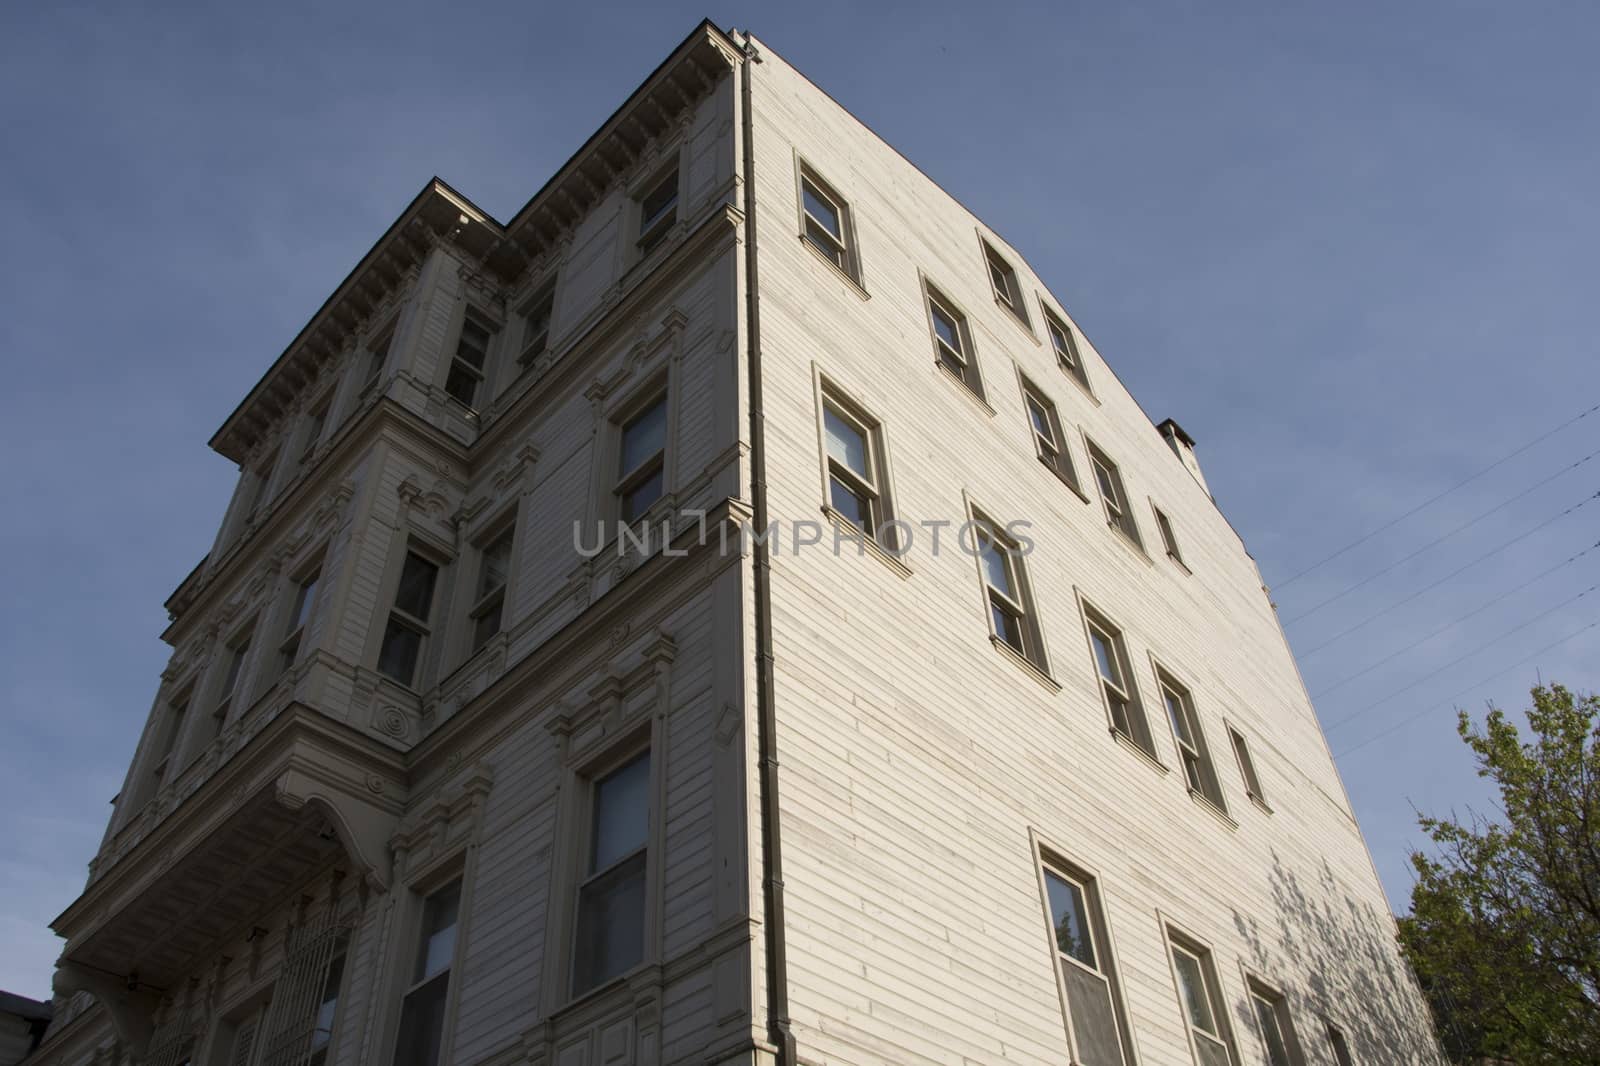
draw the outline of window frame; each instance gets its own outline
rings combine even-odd
[[[385,679],[412,691],[421,691],[427,658],[437,629],[436,618],[441,598],[440,581],[444,578],[450,561],[412,532],[405,540],[398,553],[398,561],[391,563],[392,575],[387,584],[390,608],[381,615],[384,624],[377,631],[376,654],[373,669]],[[428,618],[418,618],[397,603],[407,560],[413,555],[434,568],[428,606]],[[384,651],[390,628],[397,623],[418,636],[416,653],[408,680],[398,678],[383,669]]]
[[[670,379],[659,377],[633,390],[626,400],[615,408],[609,417],[612,442],[610,467],[613,471],[609,488],[611,514],[619,526],[633,527],[647,520],[660,501],[670,496],[672,488],[669,482],[669,464],[675,428]],[[621,466],[626,457],[626,432],[659,404],[662,409],[662,445],[630,469],[624,471]],[[629,497],[659,473],[661,483],[659,494],[628,518]]]
[[[894,526],[895,516],[892,482],[884,424],[830,377],[816,369],[814,380],[823,509],[826,514],[849,529],[860,530],[863,537],[895,555],[901,550]],[[832,455],[828,445],[827,418],[829,411],[861,436],[868,470],[866,478]],[[837,478],[844,486],[845,490],[857,496],[866,495],[868,529],[863,530],[833,506],[833,481]]]
[[[1228,1003],[1212,949],[1206,943],[1174,926],[1165,916],[1160,916],[1175,995],[1176,1005],[1189,1042],[1192,1061],[1200,1066],[1199,1040],[1203,1038],[1222,1047],[1227,1063],[1237,1066],[1240,1062],[1228,1012]],[[1194,961],[1202,984],[1201,992],[1215,1032],[1199,1028],[1191,1015],[1185,992],[1185,980],[1180,971],[1178,956],[1180,952]]]
[[[657,737],[643,733],[624,741],[588,763],[576,773],[583,794],[574,841],[576,852],[570,895],[570,915],[564,985],[564,1001],[573,1002],[610,988],[641,967],[650,964],[655,957],[657,869],[660,860],[662,812],[659,791],[664,751]],[[598,978],[580,987],[579,957],[584,926],[584,890],[638,860],[643,870],[640,958],[616,973]],[[642,759],[648,760],[645,784],[645,818],[644,843],[599,869],[593,869],[600,785]]]
[[[936,366],[966,388],[968,392],[987,407],[969,316],[943,289],[924,277],[923,284],[925,312]],[[953,333],[961,344],[961,349],[953,348],[940,334],[935,324],[936,314],[951,323]],[[950,366],[950,359],[957,363],[956,367]]]
[[[1074,382],[1093,398],[1093,390],[1089,381],[1080,346],[1070,325],[1064,315],[1058,315],[1041,299],[1040,304],[1046,335],[1057,364]],[[1056,343],[1058,334],[1062,343]]]
[[[849,202],[808,161],[796,155],[796,182],[799,234],[802,243],[842,274],[858,288],[862,286],[861,273],[853,211]],[[807,208],[806,197],[808,186],[815,197],[833,208],[838,222],[839,232],[835,234]],[[820,237],[812,234],[813,225],[822,232]]]
[[[1082,499],[1087,500],[1078,478],[1067,441],[1067,435],[1059,414],[1059,408],[1048,395],[1018,367],[1018,375],[1027,425],[1034,443],[1036,456],[1040,462]],[[1047,454],[1047,446],[1034,419],[1035,408],[1042,415],[1053,438],[1054,459]]]
[[[1231,722],[1225,719],[1224,726],[1228,734],[1230,747],[1233,752],[1243,780],[1247,797],[1265,812],[1272,813],[1272,809],[1265,796],[1247,737],[1244,732]]]
[[[1050,933],[1049,944],[1071,1062],[1082,1062],[1081,1050],[1064,967],[1075,967],[1105,983],[1111,1005],[1116,1040],[1124,1066],[1132,1066],[1136,1061],[1117,960],[1117,955],[1098,875],[1093,871],[1067,859],[1061,851],[1045,843],[1036,832],[1030,829],[1035,871],[1046,929]],[[1097,965],[1091,968],[1075,956],[1062,951],[1054,936],[1055,927],[1048,880],[1051,875],[1075,888],[1083,905],[1091,946]]]
[[[475,655],[506,630],[510,588],[515,570],[518,525],[514,506],[511,513],[493,524],[473,542],[476,556],[472,590],[472,602],[467,612],[468,626],[468,658]],[[506,547],[505,572],[499,584],[487,590],[482,587],[490,551],[504,542]],[[495,612],[497,620],[494,630],[480,637],[479,627],[491,611]]]
[[[1127,645],[1125,630],[1080,594],[1079,598],[1080,612],[1084,626],[1091,668],[1112,735],[1129,744],[1160,767],[1166,769],[1158,754]],[[1108,659],[1121,675],[1120,683],[1106,676],[1101,666],[1097,636],[1103,641],[1109,653]],[[1115,696],[1122,701],[1120,720]]]
[[[675,148],[665,154],[668,158],[634,189],[631,196],[634,235],[632,245],[639,260],[647,258],[665,243],[682,216],[683,198],[683,170],[680,152]],[[673,187],[672,197],[652,215],[645,216],[646,201],[670,181]]]
[[[234,629],[220,647],[227,654],[226,663],[211,702],[210,718],[213,724],[212,740],[226,729],[230,719],[236,718],[235,706],[246,689],[250,655],[256,640],[257,620],[253,617]]]
[[[1263,1059],[1267,1066],[1306,1066],[1306,1060],[1289,1007],[1287,997],[1275,987],[1263,980],[1241,963],[1251,1015],[1257,1037],[1261,1040]],[[1271,1014],[1286,1060],[1283,1064],[1275,1063],[1271,1056],[1271,1047],[1261,1013],[1262,1006]]]
[[[1020,277],[1011,261],[997,249],[992,241],[979,231],[981,251],[992,294],[996,303],[1018,324],[1032,336],[1033,332]]]
[[[279,676],[294,668],[303,647],[303,637],[316,608],[316,598],[322,587],[322,559],[319,557],[307,565],[301,567],[296,575],[290,577],[291,596],[285,616],[286,629],[276,648],[280,658]]]
[[[1018,657],[1054,685],[1042,626],[1031,587],[1026,562],[1016,539],[1006,532],[1005,525],[990,517],[988,511],[969,502],[968,515],[974,539],[972,547],[985,609],[984,613],[992,644],[1004,652]],[[997,587],[991,582],[986,564],[984,541],[991,543],[999,550],[1012,591],[1008,592]],[[1017,627],[1017,642],[1013,643],[996,625],[996,613],[1009,618]]]
[[[273,500],[273,480],[284,449],[275,444],[260,462],[249,468],[247,475],[250,479],[246,508],[243,515],[242,524],[246,529],[256,524],[258,520],[271,511]]]
[[[1187,573],[1192,572],[1182,555],[1169,514],[1151,499],[1150,502],[1156,527],[1166,556]]]
[[[392,1024],[394,1041],[388,1057],[390,1062],[398,1062],[405,1036],[406,1008],[414,996],[442,977],[445,981],[443,1013],[438,1046],[434,1053],[433,1064],[448,1062],[445,1052],[454,1031],[454,1013],[460,982],[456,979],[461,967],[470,899],[464,871],[458,863],[451,863],[444,875],[436,874],[411,887],[412,905],[406,924],[415,959],[425,957],[429,905],[452,889],[456,895],[450,958],[447,964],[434,972],[416,976],[416,963],[399,979]]]
[[[1224,816],[1229,814],[1226,800],[1200,718],[1192,687],[1151,653],[1151,660],[1163,706],[1178,757],[1184,780],[1190,794]],[[1177,717],[1182,717],[1184,729],[1191,735],[1186,738],[1180,733]],[[1179,712],[1175,715],[1168,696],[1176,697]]]
[[[313,458],[327,429],[327,422],[333,406],[333,391],[331,387],[307,404],[301,431],[302,439],[297,460],[298,465],[302,468],[306,467]]]
[[[194,686],[191,682],[178,691],[176,695],[163,701],[160,710],[159,740],[157,745],[159,753],[149,771],[152,782],[150,795],[157,793],[177,776],[175,764],[183,745],[183,736],[194,702]]]
[[[363,399],[370,395],[381,380],[391,355],[396,334],[397,322],[391,321],[372,333],[371,338],[364,344],[363,348],[368,360],[366,371],[358,390],[358,397]]]
[[[1084,438],[1090,471],[1102,501],[1107,523],[1140,552],[1144,554],[1144,546],[1132,508],[1120,466],[1086,434]]]
[[[517,313],[521,328],[519,343],[518,365],[524,369],[530,368],[538,358],[550,350],[550,340],[554,335],[556,296],[559,274],[552,273],[533,287],[529,296],[522,303]],[[530,318],[533,311],[544,308],[543,330],[535,333]],[[534,341],[539,341],[538,347],[534,347]]]
[[[1343,1029],[1330,1018],[1321,1017],[1324,1039],[1336,1066],[1353,1066],[1354,1060],[1349,1047],[1349,1041]]]
[[[444,361],[442,390],[454,401],[471,412],[479,412],[493,399],[493,369],[502,326],[495,317],[470,302],[465,302],[454,327],[455,343]],[[474,365],[461,354],[469,327],[482,331],[484,339],[481,365]],[[458,370],[471,379],[471,391],[468,397],[459,396],[451,384]]]

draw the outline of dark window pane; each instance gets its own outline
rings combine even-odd
[[[441,1047],[449,985],[449,973],[445,971],[405,997],[396,1045],[395,1066],[437,1066],[441,1057]]]
[[[991,602],[991,611],[996,635],[1016,651],[1025,653],[1021,629],[1020,620],[999,605]]]
[[[1069,965],[1064,965],[1068,1004],[1079,1054],[1078,1061],[1084,1066],[1124,1066],[1109,983],[1106,979]]]
[[[666,436],[666,408],[664,399],[658,399],[647,408],[636,415],[625,424],[622,433],[621,456],[619,475],[626,475],[639,467],[647,460],[663,450]]]
[[[457,362],[452,367],[447,377],[446,390],[449,394],[467,406],[471,406],[474,400],[479,379],[470,371]]]
[[[456,883],[428,898],[424,908],[417,964],[413,980],[419,980],[437,974],[451,965],[455,946],[460,897],[460,884]]]
[[[870,533],[869,507],[861,497],[836,477],[830,477],[830,503],[834,510],[852,523]]]
[[[575,992],[584,992],[628,970],[643,959],[646,859],[645,853],[641,853],[585,885],[580,893],[575,958]]]
[[[932,317],[935,331],[940,340],[950,347],[958,352],[962,351],[962,346],[959,328],[955,320],[944,312],[942,308],[935,304],[932,309]]]
[[[825,437],[828,455],[848,468],[864,480],[871,481],[872,474],[869,462],[867,442],[862,433],[850,422],[831,409],[825,407],[824,412]]]
[[[1274,1004],[1259,996],[1253,996],[1254,1004],[1266,1047],[1268,1066],[1292,1066],[1285,1038],[1281,1026],[1278,1012]]]
[[[842,242],[843,236],[841,223],[838,211],[830,201],[824,197],[808,182],[803,182],[803,198],[806,212],[828,232],[836,240]]]
[[[481,598],[488,593],[503,586],[506,582],[512,546],[512,534],[508,532],[500,537],[484,549],[481,558],[478,585],[478,597]]]
[[[1090,968],[1098,970],[1090,929],[1087,905],[1082,891],[1079,886],[1046,871],[1047,890],[1058,950]]]
[[[623,500],[622,519],[626,522],[632,522],[645,513],[648,509],[663,494],[663,472],[658,469],[625,495]]]
[[[648,835],[649,809],[650,755],[646,753],[598,781],[594,787],[593,839],[589,872],[598,872],[644,846]]]
[[[422,635],[396,618],[391,617],[385,632],[378,663],[378,671],[407,686],[412,683],[420,650]]]
[[[473,651],[478,650],[501,630],[503,611],[503,599],[484,609],[474,620]]]
[[[407,553],[396,594],[395,606],[413,617],[424,621],[428,620],[438,568],[435,564],[414,553]]]
[[[666,221],[670,213],[674,215],[678,192],[678,173],[674,170],[641,199],[641,218],[640,233],[644,234],[657,224]]]

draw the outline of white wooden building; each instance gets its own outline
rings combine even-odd
[[[1175,422],[1152,423],[1049,289],[1007,243],[760,41],[702,23],[510,221],[496,221],[440,180],[429,181],[211,439],[242,475],[212,549],[169,599],[171,659],[83,894],[62,913],[55,1022],[32,1062],[244,1066],[672,1066],[676,1064],[1395,1064],[1439,1061],[1366,848],[1256,567],[1207,491],[1191,439]]]

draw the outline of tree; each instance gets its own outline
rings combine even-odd
[[[1433,1006],[1443,1044],[1456,1062],[1502,1061],[1522,1066],[1600,1064],[1600,696],[1576,696],[1560,685],[1534,687],[1527,719],[1533,737],[1526,742],[1504,712],[1492,705],[1480,731],[1462,711],[1457,730],[1475,755],[1480,776],[1492,779],[1500,794],[1498,818],[1473,813],[1467,822],[1419,815],[1420,825],[1436,846],[1436,855],[1411,854],[1417,876],[1410,915],[1400,921],[1400,943]]]

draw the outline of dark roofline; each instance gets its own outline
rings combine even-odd
[[[33,1021],[47,1021],[53,1017],[52,1004],[0,990],[0,1014],[9,1014]]]

